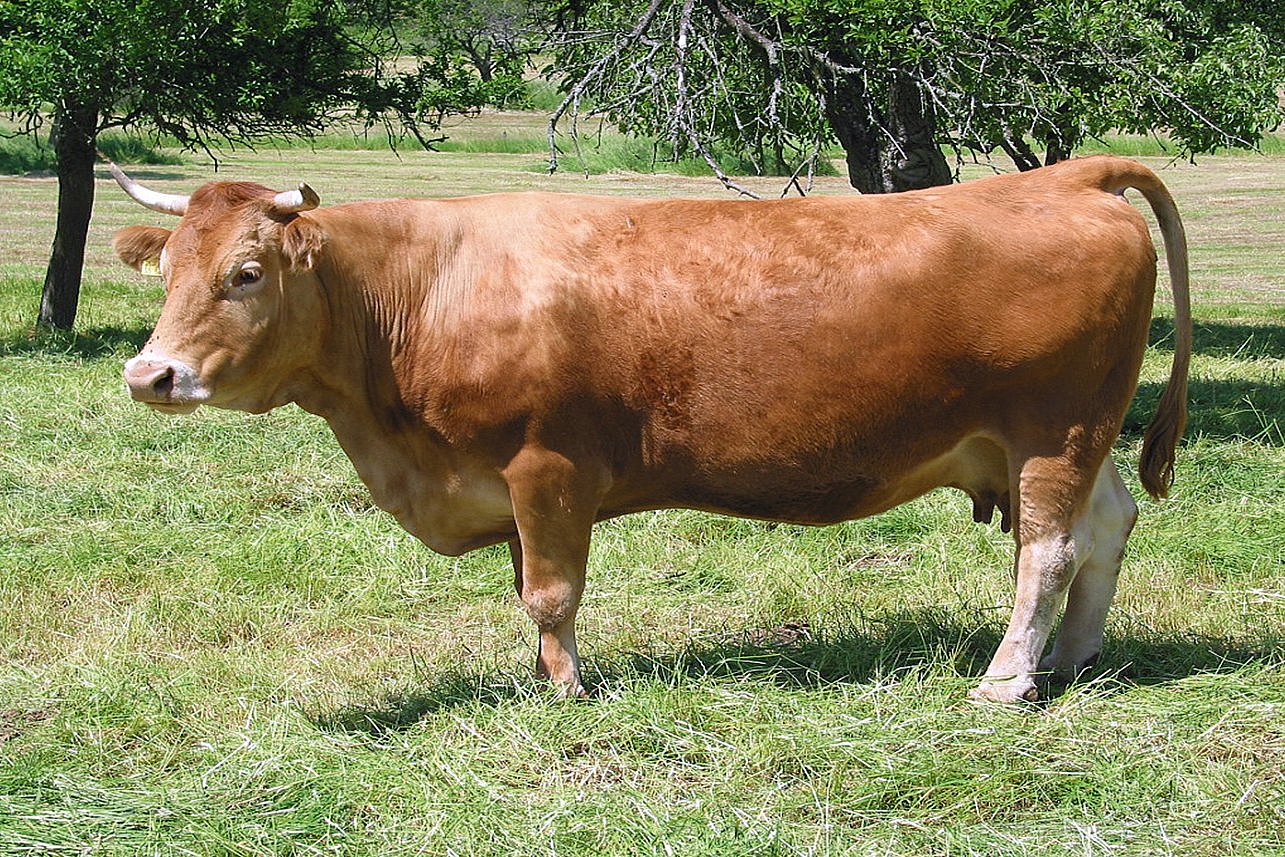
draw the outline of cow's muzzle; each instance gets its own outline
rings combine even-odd
[[[184,362],[155,355],[150,355],[145,352],[128,361],[124,368],[124,378],[133,399],[165,411],[190,411],[209,398],[209,392],[201,383],[196,371]]]

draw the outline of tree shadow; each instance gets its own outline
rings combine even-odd
[[[1246,360],[1285,357],[1285,325],[1265,324],[1248,324],[1196,321],[1193,325],[1193,349],[1196,354],[1212,357],[1233,357]],[[1151,347],[1172,352],[1174,328],[1173,319],[1157,317],[1152,319],[1149,332],[1148,343]]]
[[[1285,378],[1279,383],[1233,380],[1190,380],[1188,388],[1188,419],[1185,435],[1189,438],[1200,436],[1224,439],[1243,439],[1270,446],[1285,446]],[[1166,382],[1147,382],[1140,385],[1123,423],[1121,435],[1127,438],[1140,438],[1154,415]]]
[[[805,625],[794,623],[771,629],[744,630],[670,651],[630,652],[585,660],[582,666],[593,699],[642,679],[676,688],[691,681],[765,682],[802,692],[843,684],[861,685],[920,666],[946,664],[963,678],[982,676],[1002,636],[1002,630],[980,612],[953,614],[943,610],[917,610],[867,619],[861,623],[814,635]],[[414,689],[385,694],[382,698],[309,715],[315,726],[324,731],[380,736],[401,731],[436,713],[474,706],[497,707],[511,701],[553,693],[533,677],[500,671],[477,673],[458,670],[419,681]],[[1141,686],[1163,684],[1201,673],[1227,674],[1249,664],[1282,661],[1282,652],[1273,643],[1251,644],[1192,633],[1157,634],[1144,632],[1107,640],[1104,659],[1081,679],[1102,676],[1094,687],[1117,693]],[[1067,686],[1058,684],[1047,689],[1056,698]]]
[[[1271,381],[1190,379],[1189,384],[1187,437],[1240,438],[1274,446],[1285,446],[1285,378],[1277,381]],[[1285,326],[1212,323],[1198,323],[1193,330],[1193,350],[1203,356],[1247,360],[1285,358]],[[1124,421],[1121,434],[1127,438],[1140,437],[1152,418],[1168,378],[1163,381],[1144,382],[1140,385]],[[1151,322],[1150,345],[1163,350],[1172,350],[1173,320],[1157,318]]]
[[[42,329],[38,328],[16,331],[0,338],[0,356],[62,355],[82,359],[99,359],[127,352],[133,353],[141,349],[152,330],[151,326],[123,326],[109,325],[68,331]]]

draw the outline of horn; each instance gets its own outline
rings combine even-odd
[[[151,210],[181,216],[186,212],[190,198],[186,196],[167,194],[150,190],[127,176],[114,162],[108,161],[109,168],[117,183],[131,198]]]
[[[269,207],[271,212],[278,215],[288,215],[317,208],[320,204],[320,199],[317,193],[305,183],[300,183],[297,190],[281,192],[276,195]]]

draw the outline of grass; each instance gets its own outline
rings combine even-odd
[[[559,147],[559,170],[599,175],[615,172],[662,173],[701,177],[712,174],[706,162],[698,156],[685,155],[674,158],[671,145],[651,138],[626,136],[600,120],[582,123],[576,135],[569,133],[570,123],[563,121],[556,140]],[[436,151],[449,153],[523,155],[526,170],[539,173],[548,170],[549,151],[547,114],[506,110],[485,112],[479,116],[448,119],[440,131],[428,136],[445,138],[432,143]],[[390,139],[384,128],[355,126],[349,128],[337,127],[314,137],[271,139],[256,147],[268,151],[361,151],[387,149],[392,145],[408,155],[419,147],[412,138]],[[728,152],[724,146],[714,146],[722,167],[734,175],[756,173],[756,168],[750,159]],[[827,176],[839,175],[833,161],[841,152],[820,159],[814,172]],[[768,175],[791,175],[778,165],[766,171]]]
[[[1154,135],[1121,134],[1109,134],[1101,139],[1090,139],[1077,149],[1077,154],[1113,154],[1131,157],[1177,157],[1178,147],[1167,138]],[[1259,142],[1255,149],[1262,154],[1270,156],[1279,156],[1285,154],[1285,133],[1267,133]],[[1226,150],[1223,154],[1235,154],[1235,150]],[[1196,161],[1209,156],[1197,156]]]
[[[97,198],[79,328],[73,336],[31,332],[57,188],[49,178],[0,181],[0,854],[193,855],[417,854],[502,855],[1241,855],[1285,852],[1285,262],[1285,159],[1235,156],[1165,169],[1191,233],[1197,317],[1191,424],[1172,501],[1143,504],[1100,666],[1046,706],[1012,711],[970,706],[963,698],[999,638],[1011,598],[1009,538],[972,521],[967,500],[941,491],[879,517],[824,529],[766,525],[682,511],[631,516],[597,528],[580,640],[593,699],[559,702],[527,674],[535,637],[512,594],[506,550],[492,548],[454,559],[432,555],[377,510],[323,424],[291,407],[260,417],[214,412],[169,420],[131,404],[121,392],[118,367],[144,340],[160,306],[160,290],[110,259],[109,233],[130,222],[164,222],[103,185]],[[218,176],[286,186],[306,178],[327,200],[524,188],[658,195],[721,195],[713,180],[675,175],[531,173],[526,153],[263,150],[229,155]],[[1166,298],[1159,303],[1141,389],[1116,453],[1130,472],[1170,361]],[[213,173],[191,162],[134,170],[161,190],[190,190]],[[507,128],[498,114],[458,133],[493,139]],[[819,192],[846,193],[841,178],[820,178]]]

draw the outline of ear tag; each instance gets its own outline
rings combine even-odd
[[[140,266],[140,273],[145,276],[152,277],[162,277],[159,258],[144,260]]]

